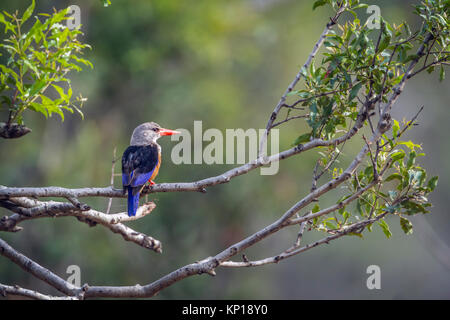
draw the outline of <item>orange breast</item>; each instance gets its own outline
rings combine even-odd
[[[158,152],[158,162],[156,166],[152,175],[149,180],[153,180],[158,174],[161,163],[161,154],[162,153]]]

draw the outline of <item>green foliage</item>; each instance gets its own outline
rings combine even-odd
[[[316,67],[313,61],[308,69],[301,70],[304,80],[304,88],[291,93],[290,97],[297,96],[296,104],[307,108],[306,121],[311,131],[299,135],[294,144],[304,143],[313,138],[330,140],[347,131],[358,119],[362,105],[369,105],[369,98],[375,101],[369,109],[372,117],[376,114],[375,103],[386,103],[398,84],[402,81],[412,62],[425,59],[423,66],[418,72],[425,70],[432,72],[436,66],[440,66],[439,79],[443,80],[445,76],[444,63],[448,62],[449,34],[449,1],[424,1],[415,8],[415,13],[423,19],[422,27],[413,33],[406,22],[399,25],[389,23],[382,18],[380,22],[381,30],[371,29],[358,18],[355,9],[368,7],[358,1],[343,1],[321,0],[314,3],[313,9],[328,4],[335,10],[342,5],[354,16],[354,20],[338,26],[339,32],[330,31],[324,43],[326,49],[320,67]],[[429,204],[428,195],[436,188],[438,177],[433,177],[427,180],[426,170],[416,163],[418,158],[425,155],[419,152],[421,146],[411,141],[401,140],[402,135],[413,126],[412,120],[401,124],[398,120],[391,119],[391,138],[384,134],[377,144],[376,158],[372,153],[366,165],[353,175],[351,182],[347,184],[348,194],[337,202],[343,201],[363,188],[370,186],[369,190],[361,194],[355,202],[355,211],[344,207],[333,217],[316,218],[312,226],[318,230],[332,233],[342,230],[363,219],[380,217],[380,215],[391,214],[399,217],[402,230],[407,234],[411,234],[413,228],[406,216],[428,213]],[[342,168],[329,166],[330,161],[334,161],[339,150],[333,146],[320,153],[320,164],[336,178],[342,172]],[[421,46],[427,35],[432,35],[433,41],[426,46],[423,54],[417,55],[417,48]],[[377,223],[388,238],[392,235],[387,222],[381,219]],[[381,171],[385,173],[380,184],[376,180]],[[364,119],[364,124],[368,125],[367,114]],[[379,121],[374,117],[374,124]]]
[[[448,1],[425,1],[420,5],[416,6],[415,11],[424,21],[422,28],[413,34],[406,22],[399,25],[391,24],[381,18],[381,30],[370,29],[358,19],[354,9],[367,7],[357,1],[343,1],[321,0],[314,3],[314,8],[328,4],[332,5],[335,10],[340,4],[346,6],[346,10],[356,15],[354,20],[338,26],[340,33],[330,32],[324,44],[327,51],[319,69],[312,62],[308,70],[303,70],[302,74],[305,79],[305,88],[291,93],[291,96],[296,94],[300,99],[296,102],[309,108],[306,121],[311,129],[311,137],[331,139],[340,131],[347,128],[349,124],[354,122],[358,114],[358,102],[361,96],[369,94],[378,96],[381,102],[387,102],[387,97],[402,80],[410,62],[420,58],[412,50],[424,40],[425,33],[431,32],[435,38],[433,45],[433,50],[429,50],[429,58],[433,57],[437,63],[432,65],[428,69],[431,73],[436,65],[441,65],[439,77],[441,81],[445,78],[445,70],[441,63],[448,60],[449,33],[448,6]],[[301,139],[294,142],[302,143]],[[300,137],[307,136],[303,133]]]
[[[338,0],[318,0],[314,2],[313,6],[313,10],[314,10],[319,7],[326,5],[331,5],[335,10],[340,7],[343,6],[351,8],[359,8],[365,6],[364,4],[359,4],[360,0],[342,0],[344,1]]]
[[[339,199],[337,203],[343,201],[367,186],[374,182],[374,172],[378,173],[385,169],[384,184],[375,184],[366,192],[360,195],[356,201],[355,209],[357,214],[352,215],[345,206],[339,210],[339,216],[330,219],[339,227],[331,228],[330,224],[326,223],[330,218],[319,219],[314,220],[314,226],[318,231],[333,232],[347,227],[363,218],[373,218],[386,213],[397,215],[400,219],[400,225],[406,234],[412,234],[412,224],[404,217],[420,213],[424,214],[429,212],[428,209],[431,205],[427,197],[437,186],[438,177],[435,176],[427,180],[425,169],[416,163],[417,158],[426,155],[417,151],[422,147],[409,141],[400,140],[402,134],[397,134],[401,130],[399,123],[397,128],[393,127],[393,135],[391,139],[385,134],[380,141],[380,149],[375,170],[371,161],[367,161],[367,166],[360,169],[353,177],[352,181],[345,186],[350,194]],[[378,224],[388,238],[392,235],[388,225],[384,220],[380,220]],[[402,133],[412,127],[412,122],[404,122]],[[323,154],[324,158],[329,156]],[[332,170],[335,172],[337,168]]]
[[[102,3],[104,7],[109,7],[107,6],[111,5],[111,1],[109,0],[100,0]]]
[[[5,11],[0,14],[0,24],[4,27],[5,37],[0,46],[6,54],[6,65],[0,64],[1,73],[0,78],[0,108],[10,111],[9,123],[16,122],[23,124],[23,114],[26,109],[41,113],[47,118],[56,112],[64,120],[64,109],[72,113],[76,110],[82,116],[81,107],[85,100],[81,95],[73,98],[70,80],[66,76],[71,71],[81,71],[81,64],[92,68],[92,64],[87,60],[81,57],[83,49],[90,47],[82,43],[76,38],[82,33],[79,29],[69,30],[64,22],[68,19],[68,9],[55,11],[51,14],[39,14],[30,28],[26,28],[25,23],[31,19],[34,11],[35,4],[34,0],[21,17],[18,13],[10,14]]]

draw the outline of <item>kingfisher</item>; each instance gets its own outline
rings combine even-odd
[[[129,146],[124,152],[122,158],[122,181],[124,193],[128,192],[128,200],[127,204],[128,212],[128,216],[135,216],[139,203],[139,197],[142,190],[147,182],[154,186],[153,179],[157,176],[161,163],[161,147],[156,141],[162,136],[169,136],[175,134],[179,134],[180,132],[163,128],[155,122],[147,122],[140,125],[134,129]]]

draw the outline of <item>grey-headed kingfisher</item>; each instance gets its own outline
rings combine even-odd
[[[139,203],[140,192],[148,181],[151,185],[156,184],[152,181],[158,173],[161,163],[161,148],[157,141],[161,136],[172,135],[181,132],[162,128],[156,123],[152,122],[148,122],[140,125],[134,129],[129,146],[123,154],[122,161],[122,181],[124,192],[127,191],[128,195],[128,216],[135,216]]]

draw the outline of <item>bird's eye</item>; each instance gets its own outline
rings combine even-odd
[[[158,128],[154,128],[152,129],[154,132],[158,132],[160,130]]]

